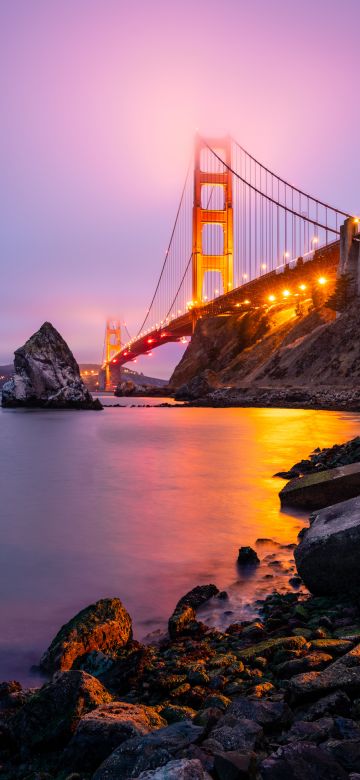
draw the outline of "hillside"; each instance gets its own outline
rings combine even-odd
[[[281,387],[317,388],[321,387],[358,388],[360,378],[360,341],[359,336],[360,314],[358,304],[354,303],[343,314],[335,318],[334,312],[324,307],[317,309],[310,307],[299,316],[293,306],[268,309],[258,309],[235,316],[198,321],[193,338],[182,359],[171,377],[170,384],[174,389],[202,379],[212,388]]]

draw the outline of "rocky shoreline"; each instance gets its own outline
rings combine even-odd
[[[1,777],[7,780],[14,778],[35,778],[39,780],[92,778],[101,780],[136,778],[162,780],[170,778],[230,780],[234,778],[321,778],[353,778],[360,769],[360,615],[358,599],[322,597],[272,593],[258,605],[259,617],[256,621],[231,624],[223,633],[197,620],[196,609],[209,599],[227,598],[213,585],[197,587],[179,601],[169,621],[169,635],[156,645],[145,646],[132,639],[131,618],[119,599],[104,599],[82,611],[61,629],[41,661],[41,668],[51,676],[40,690],[25,690],[15,681],[0,684],[0,735]]]
[[[313,409],[318,410],[360,412],[360,391],[355,389],[337,388],[319,388],[315,389],[303,388],[278,388],[246,387],[240,388],[230,387],[217,389],[204,394],[197,395],[196,391],[181,389],[174,394],[175,399],[184,401],[186,406],[222,408],[232,407]]]

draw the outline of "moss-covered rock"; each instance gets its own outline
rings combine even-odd
[[[106,655],[115,656],[117,651],[128,643],[132,636],[132,623],[131,618],[119,598],[108,598],[100,600],[94,604],[87,607],[76,615],[60,629],[40,661],[40,668],[48,674],[52,674],[57,671],[63,671],[70,670],[73,666],[75,661],[84,655],[93,651],[100,651]]]

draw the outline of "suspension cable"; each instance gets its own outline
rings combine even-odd
[[[309,198],[314,202],[334,212],[346,217],[350,217],[353,216],[324,202],[315,197],[309,195],[294,185],[285,180],[261,163],[254,157],[242,146],[233,138],[231,136],[231,139],[236,146],[249,158],[256,164],[261,168],[283,184],[288,187],[295,191],[304,197]],[[216,153],[212,149],[211,150],[215,155]]]
[[[177,211],[175,220],[171,234],[169,244],[165,254],[165,256],[161,270],[155,290],[150,304],[143,322],[140,327],[136,336],[136,339],[143,329],[149,316],[150,312],[160,285],[161,280],[165,269],[175,232],[179,217],[184,197],[190,170],[191,160],[193,158],[190,158],[184,183],[179,204]]]

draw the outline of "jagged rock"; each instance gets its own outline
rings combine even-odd
[[[256,754],[252,752],[227,751],[223,753],[217,753],[215,756],[214,767],[217,780],[253,780],[257,777],[256,768]]]
[[[35,750],[46,748],[50,749],[62,747],[71,737],[76,728],[78,722],[85,713],[105,703],[110,702],[112,698],[108,692],[98,680],[82,671],[58,672],[51,682],[45,685],[29,699],[15,716],[12,722],[12,729],[16,740],[22,751]]]
[[[316,595],[338,594],[342,592],[350,592],[360,588],[360,572],[359,561],[360,539],[360,496],[319,511],[310,519],[311,523],[310,528],[306,531],[294,553],[297,569],[300,576],[309,590]]]
[[[260,775],[263,780],[298,780],[348,780],[348,774],[337,761],[320,748],[310,743],[301,742],[281,748],[264,760],[260,766]]]
[[[154,770],[149,770],[141,773],[135,780],[211,780],[210,776],[203,767],[201,763],[198,759],[188,759],[184,758],[168,762],[165,766],[159,768]]]
[[[118,747],[127,740],[134,737],[142,736],[167,725],[165,720],[160,716],[154,708],[139,704],[135,705],[123,702],[113,702],[108,704],[104,704],[82,717],[72,738],[62,758],[62,765],[85,771],[93,771]]]
[[[289,684],[289,689],[290,699],[296,702],[323,695],[338,690],[353,695],[360,692],[360,645],[358,645],[345,655],[339,658],[331,664],[324,670],[320,672],[311,672],[300,674],[292,678]]]
[[[254,721],[261,726],[268,732],[276,728],[288,726],[293,721],[293,714],[288,705],[281,701],[259,700],[255,700],[243,697],[239,697],[233,701],[227,710],[225,715],[230,715],[239,720],[244,718]]]
[[[175,609],[178,609],[185,605],[190,606],[195,610],[199,608],[211,598],[219,594],[219,590],[213,583],[208,585],[204,585],[198,586],[194,588],[182,597],[178,602]]]
[[[131,396],[135,394],[137,390],[137,386],[133,381],[129,380],[124,380],[118,384],[113,394],[118,397]]]
[[[210,393],[217,387],[216,375],[212,370],[208,370],[197,376],[196,376],[189,381],[189,383],[182,385],[175,393],[175,400],[189,400],[191,401],[206,397]]]
[[[93,780],[126,780],[137,777],[147,770],[153,770],[169,762],[176,757],[177,752],[183,750],[196,741],[203,735],[203,729],[187,721],[182,721],[144,736],[131,739],[126,741],[105,760],[94,774]]]
[[[212,584],[195,587],[181,598],[178,602],[172,615],[169,620],[168,625],[169,635],[173,640],[188,630],[191,625],[196,622],[196,614],[195,610],[207,602],[211,598],[219,593],[218,588]]]
[[[128,643],[132,636],[132,621],[119,598],[100,599],[94,604],[87,607],[79,613],[60,629],[40,661],[40,668],[50,674],[58,670],[68,670],[72,668],[75,660],[92,651],[98,651],[111,656]]]
[[[227,713],[220,719],[203,744],[203,747],[213,752],[254,750],[255,747],[260,743],[263,736],[263,729],[259,724],[252,720],[244,718],[238,719],[235,715]]]
[[[239,548],[238,559],[237,561],[240,566],[257,565],[261,562],[260,561],[257,554],[255,550],[248,546]]]
[[[14,367],[15,371],[14,377],[2,387],[2,406],[7,407],[19,407],[23,406],[62,409],[103,409],[100,401],[93,399],[81,378],[79,367],[67,344],[51,323],[45,322],[37,332],[21,347],[15,351]]]

